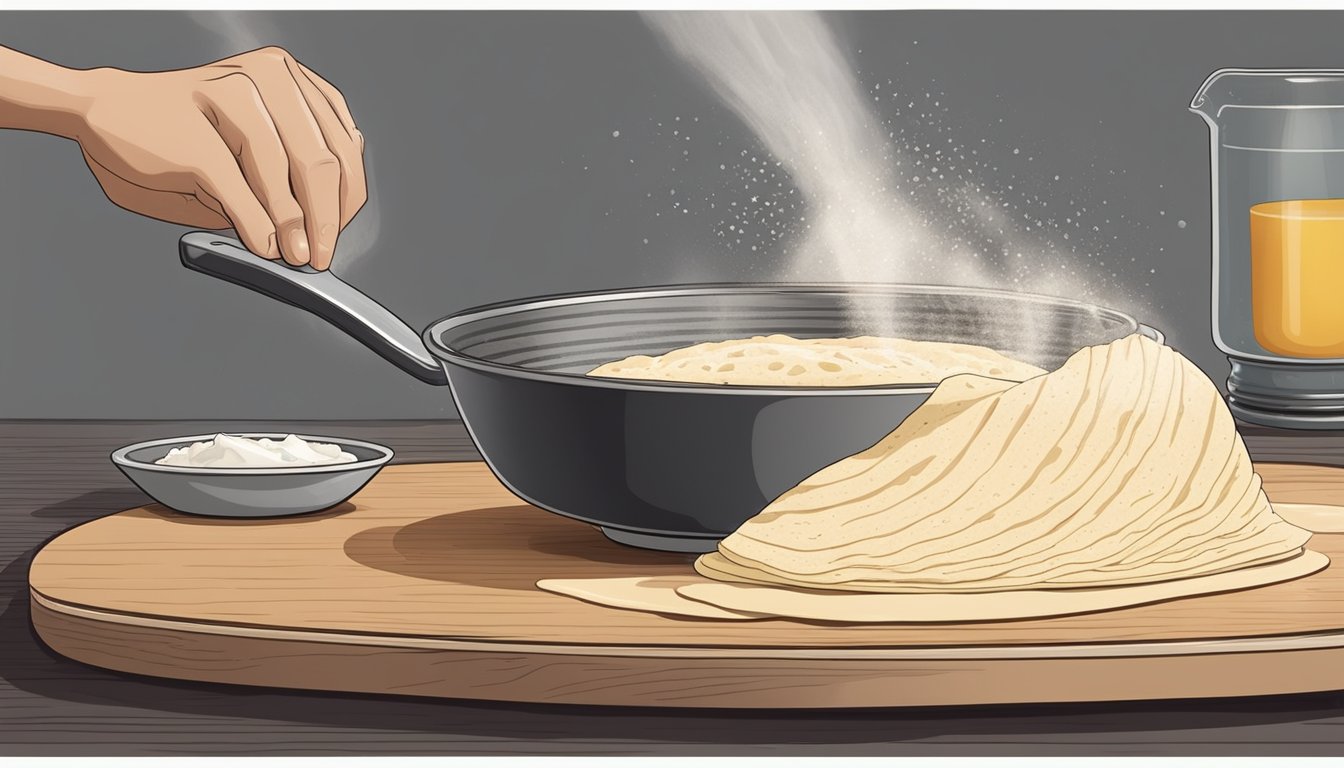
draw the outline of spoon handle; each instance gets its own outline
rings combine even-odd
[[[294,267],[277,260],[268,260],[251,253],[236,239],[209,232],[189,232],[181,238],[179,246],[182,263],[189,268],[253,290],[321,317],[410,374],[430,384],[443,385],[448,383],[445,369],[426,347],[419,334],[386,308],[329,271],[317,271],[308,266]]]

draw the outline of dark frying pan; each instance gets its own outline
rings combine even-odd
[[[759,284],[684,285],[535,298],[468,309],[435,322],[420,335],[379,304],[332,274],[261,259],[247,251],[236,239],[195,231],[180,239],[181,260],[188,267],[255,290],[321,316],[411,374],[433,385],[450,384],[455,404],[477,448],[500,481],[524,500],[555,513],[596,524],[611,539],[638,547],[689,552],[705,552],[778,495],[822,467],[874,444],[905,419],[937,384],[847,388],[734,387],[592,378],[583,374],[598,365],[634,354],[657,354],[699,342],[774,333],[806,337],[842,337],[869,333],[984,345],[1052,370],[1078,349],[1140,332],[1161,341],[1161,334],[1120,312],[1070,300],[993,290],[921,285]]]

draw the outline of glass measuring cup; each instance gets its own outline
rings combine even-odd
[[[1234,415],[1249,422],[1292,428],[1344,429],[1344,70],[1266,69],[1221,69],[1210,75],[1194,96],[1189,109],[1205,118],[1210,131],[1213,238],[1212,332],[1216,345],[1229,356],[1228,403]]]

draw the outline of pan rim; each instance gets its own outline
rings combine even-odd
[[[788,397],[797,396],[861,396],[928,395],[938,386],[937,382],[839,387],[813,386],[788,387],[751,385],[710,385],[698,383],[596,377],[585,374],[541,370],[484,359],[443,344],[438,337],[445,332],[477,321],[549,308],[645,298],[787,294],[850,295],[938,295],[1001,298],[1041,306],[1065,308],[1118,320],[1129,328],[1125,336],[1148,328],[1126,312],[1072,299],[1003,289],[939,284],[883,283],[716,282],[675,284],[561,293],[488,303],[461,310],[432,322],[422,333],[423,344],[441,362],[483,372],[548,383],[640,392]]]

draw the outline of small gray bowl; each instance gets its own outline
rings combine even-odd
[[[213,434],[151,440],[122,447],[111,454],[112,461],[134,484],[159,503],[180,512],[213,517],[255,518],[297,515],[328,509],[348,499],[369,482],[394,455],[391,449],[374,443],[333,437],[297,435],[304,440],[334,444],[357,457],[354,463],[298,467],[258,468],[198,468],[154,464],[172,449],[214,439]],[[282,439],[290,433],[229,433],[241,437]]]

